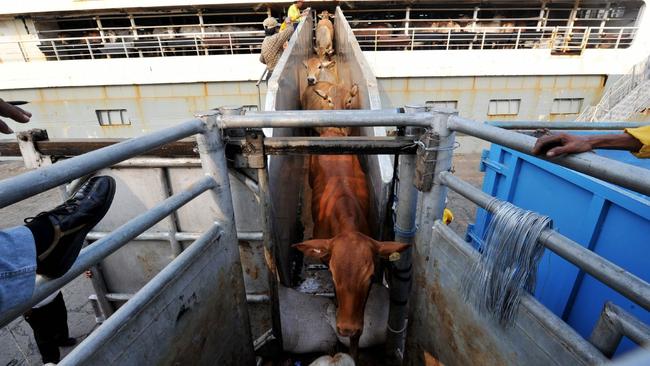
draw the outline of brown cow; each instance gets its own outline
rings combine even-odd
[[[322,60],[317,57],[313,57],[303,62],[303,64],[307,70],[307,79],[308,85],[313,85],[319,81],[325,81],[333,83],[337,81],[335,75],[331,69],[336,65],[335,59],[330,61]]]
[[[314,85],[306,87],[303,93],[301,100],[303,110],[337,110],[358,108],[359,101],[358,100],[358,87],[355,83],[349,90],[341,85],[323,81],[319,81]],[[351,128],[336,128],[347,135],[351,132]],[[320,135],[323,130],[322,128],[314,128]]]
[[[353,155],[312,155],[310,162],[310,185],[312,189],[312,214],[314,222],[314,239],[293,245],[308,256],[320,259],[328,263],[333,279],[337,301],[336,329],[341,336],[350,337],[350,353],[356,358],[359,339],[363,330],[363,322],[365,306],[374,272],[374,263],[377,256],[387,258],[392,254],[407,249],[408,244],[396,242],[380,242],[371,238],[368,222],[369,199],[368,182],[357,157]],[[324,128],[320,134],[325,137],[346,136],[346,132],[339,128]]]
[[[316,44],[315,51],[319,57],[319,58],[323,59],[332,55],[334,51],[333,48],[334,28],[332,23],[328,18],[332,17],[325,9],[319,16],[320,19],[317,24],[316,29]]]
[[[325,81],[320,81],[315,84],[307,87],[302,94],[301,102],[303,110],[331,110],[352,109],[357,102],[358,87],[355,83],[350,89],[345,88],[344,86]]]

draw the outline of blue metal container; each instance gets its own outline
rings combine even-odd
[[[485,172],[482,190],[491,195],[510,202],[520,207],[547,215],[553,219],[554,229],[650,283],[650,197],[636,193],[585,175],[498,145],[493,144],[490,150],[483,152],[480,170]],[[611,301],[633,314],[645,323],[650,324],[650,313],[553,253],[547,250],[540,263],[535,297],[587,339],[598,319],[605,301]],[[489,216],[483,209],[478,209],[475,224],[468,227],[467,240],[478,245],[486,229]],[[637,159],[627,151],[599,150],[596,153],[621,161],[650,169],[650,159]],[[617,350],[617,355],[637,346],[625,338]]]

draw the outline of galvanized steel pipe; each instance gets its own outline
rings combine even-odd
[[[99,262],[132,240],[140,234],[205,191],[217,188],[217,183],[210,177],[205,177],[192,185],[188,189],[165,200],[146,212],[141,214],[115,230],[110,235],[99,240],[83,249],[71,269],[59,278],[41,281],[37,281],[36,287],[30,300],[0,315],[0,327],[4,326],[42,300],[76,278],[90,267]]]
[[[650,284],[604,258],[583,247],[579,244],[552,230],[547,229],[543,231],[539,241],[547,248],[578,267],[645,309],[650,311]],[[495,207],[494,202],[499,199],[494,198],[448,172],[444,172],[439,175],[442,182],[450,188],[486,210]]]
[[[547,158],[539,155],[539,158],[552,162],[577,171],[629,189],[650,196],[650,170],[645,169],[623,163],[591,153],[581,153],[554,158]],[[536,139],[533,137],[454,116],[449,121],[448,125],[450,129],[477,137],[530,155]]]
[[[86,338],[83,343],[62,360],[58,365],[76,365],[81,364],[83,360],[89,360],[95,350],[104,342],[119,332],[122,325],[149,305],[150,300],[157,295],[185,269],[191,266],[199,255],[203,253],[209,245],[213,244],[221,236],[221,229],[218,224],[214,224],[195,242],[164,268],[112,316],[105,321],[100,327]],[[210,180],[214,181],[210,178],[205,178]]]
[[[512,130],[532,130],[539,129],[562,130],[622,130],[626,128],[635,128],[650,125],[649,123],[625,122],[589,122],[575,121],[553,122],[527,121],[486,121],[485,124],[496,127]]]
[[[169,240],[170,235],[169,232],[144,232],[131,240],[144,241]],[[237,231],[237,240],[255,241],[259,241],[263,240],[263,233],[258,231]],[[198,239],[203,234],[196,232],[175,232],[174,237],[179,241],[193,241]],[[92,231],[85,237],[90,240],[98,240],[112,234],[109,232]]]
[[[609,357],[613,356],[623,336],[627,337],[639,345],[647,347],[650,346],[650,327],[620,307],[608,301],[601,312],[600,317],[589,338],[590,342],[596,346],[605,356]]]
[[[0,181],[0,208],[4,207],[83,176],[113,165],[119,162],[144,153],[165,144],[202,132],[205,128],[204,124],[200,119],[196,119],[146,135],[131,139],[60,162],[53,165],[25,173],[18,176]]]
[[[321,111],[291,111],[248,113],[244,115],[217,115],[217,123],[220,128],[282,128],[303,127],[307,128],[320,127],[353,127],[376,126],[431,126],[432,113],[423,113],[403,114],[391,109],[391,110]]]

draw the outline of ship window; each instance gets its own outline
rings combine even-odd
[[[442,109],[440,108],[448,109],[452,109],[456,110],[457,109],[458,101],[452,100],[450,101],[427,101],[425,102],[425,106],[430,108],[437,109]]]
[[[490,100],[488,108],[488,115],[517,115],[519,112],[520,103],[521,99],[493,99],[495,100]]]
[[[127,109],[110,109],[106,110],[96,110],[96,113],[98,121],[101,126],[126,125],[130,125],[131,123],[127,113]]]
[[[551,110],[551,114],[577,114],[580,112],[583,102],[583,98],[554,98]]]

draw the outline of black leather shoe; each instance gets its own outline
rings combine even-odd
[[[33,221],[47,219],[52,226],[54,233],[51,242],[46,246],[45,250],[37,251],[37,273],[52,278],[60,277],[69,270],[75,261],[81,249],[86,235],[104,216],[110,207],[115,193],[115,182],[113,178],[108,176],[98,176],[90,179],[80,187],[74,196],[61,205],[50,211],[41,213],[35,217],[26,219],[28,223]]]

